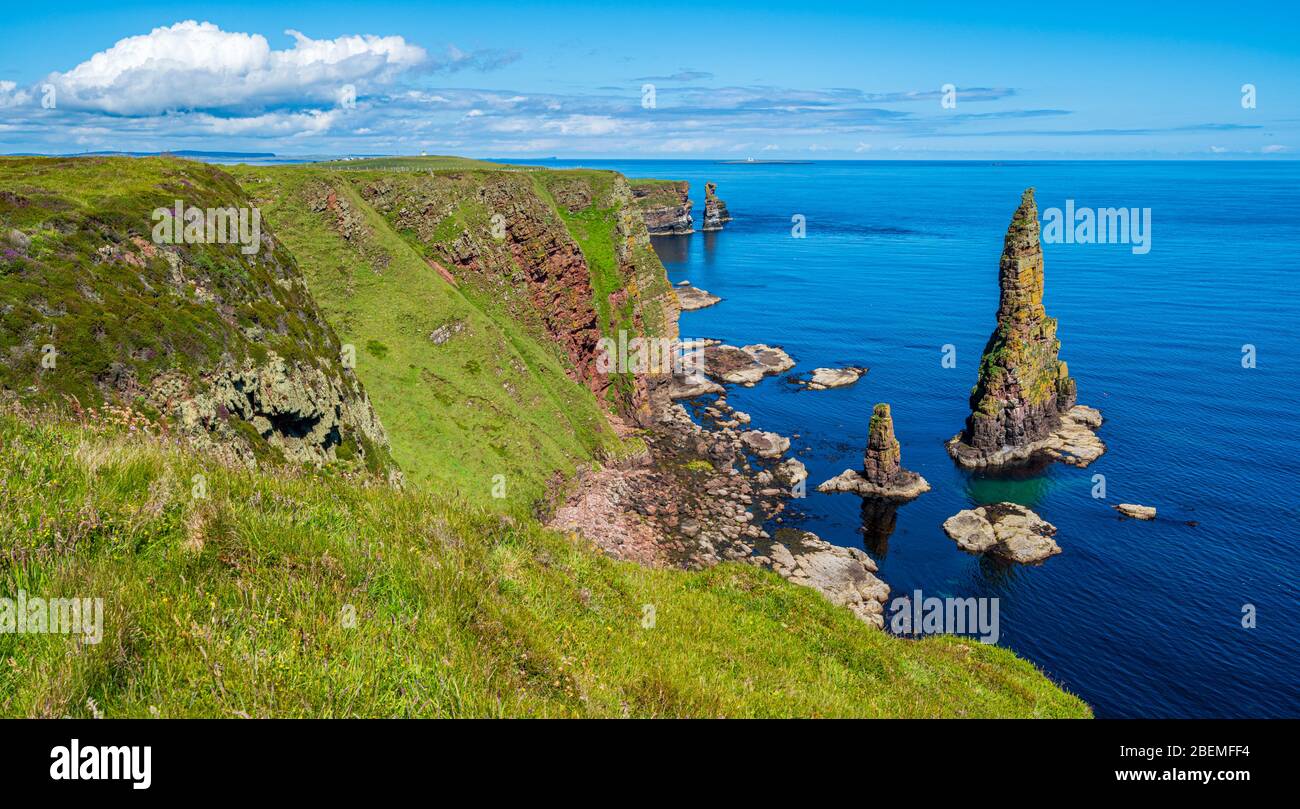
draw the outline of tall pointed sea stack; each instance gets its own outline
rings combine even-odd
[[[996,328],[983,351],[977,383],[970,397],[971,414],[962,433],[947,443],[951,455],[964,466],[980,467],[1022,460],[1039,451],[1045,451],[1082,467],[1105,450],[1088,428],[1100,425],[1100,414],[1090,408],[1076,407],[1076,385],[1058,356],[1057,321],[1047,315],[1043,305],[1044,273],[1037,209],[1032,188],[1026,190],[1007,230],[1000,265],[1000,299]],[[1096,444],[1092,447],[1076,428],[1080,428]]]
[[[861,471],[849,469],[820,485],[817,490],[824,492],[853,492],[866,496],[897,499],[912,499],[929,490],[929,483],[918,474],[901,467],[901,447],[895,436],[890,406],[886,403],[875,404],[869,426],[868,440]]]

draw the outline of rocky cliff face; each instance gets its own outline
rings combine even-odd
[[[249,210],[257,207],[229,175],[213,166],[168,159],[85,158],[68,160],[32,159],[0,161],[0,186],[16,190],[0,196],[0,230],[12,245],[0,255],[0,342],[10,348],[0,361],[0,390],[31,406],[64,405],[83,412],[107,406],[133,411],[232,461],[254,466],[261,461],[346,464],[396,476],[383,429],[336,336],[311,297],[293,256],[276,239],[270,221],[262,220],[254,244],[224,243],[199,232],[175,245],[158,240],[156,211],[182,202],[188,211]]]
[[[724,223],[732,221],[725,202],[716,196],[716,183],[707,182],[705,188],[706,197],[705,202],[705,213],[702,231],[714,231],[721,230]]]
[[[499,309],[560,349],[568,361],[570,377],[588,387],[621,415],[648,424],[656,408],[667,405],[667,373],[661,377],[642,368],[607,366],[603,338],[626,347],[631,340],[650,337],[675,338],[678,308],[662,266],[654,254],[642,213],[626,180],[610,172],[543,172],[533,177],[518,172],[478,171],[410,174],[357,175],[354,184],[364,199],[388,219],[396,231],[409,235],[433,264],[444,268],[467,295]]]
[[[633,180],[630,185],[637,208],[642,212],[645,227],[651,236],[690,234],[694,232],[694,222],[691,212],[694,203],[688,197],[689,183],[681,181]]]
[[[1057,321],[1046,314],[1043,304],[1044,276],[1037,209],[1032,188],[1025,191],[1006,234],[1000,264],[1000,298],[996,328],[986,346],[980,363],[978,380],[970,398],[971,414],[962,433],[948,445],[955,459],[967,465],[983,465],[1014,459],[1036,444],[1047,441],[1061,424],[1062,416],[1075,405],[1076,387],[1065,363],[1058,358]]]

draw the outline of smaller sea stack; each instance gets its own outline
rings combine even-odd
[[[917,473],[901,468],[901,447],[895,435],[890,405],[886,403],[875,404],[869,426],[868,439],[861,470],[848,470],[820,485],[817,490],[824,492],[851,492],[866,496],[893,499],[912,499],[930,489],[928,482]]]
[[[701,229],[703,231],[717,231],[722,229],[724,223],[732,221],[725,202],[716,196],[716,184],[712,182],[705,182],[705,210],[704,219]]]

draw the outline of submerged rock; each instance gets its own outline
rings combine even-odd
[[[1006,560],[1019,563],[1035,563],[1062,552],[1052,537],[1058,529],[1027,508],[1011,502],[1001,502],[969,510],[962,510],[942,523],[945,533],[956,542],[962,550],[972,553],[990,553]]]
[[[870,370],[865,367],[849,366],[844,368],[817,368],[813,370],[811,378],[807,380],[795,379],[796,383],[801,385],[809,390],[821,390],[852,385]]]
[[[1112,507],[1116,510],[1127,517],[1140,520],[1155,520],[1157,513],[1157,508],[1135,504],[1123,503]]]
[[[818,486],[818,490],[825,493],[850,492],[868,496],[896,499],[912,499],[929,490],[930,486],[921,475],[901,467],[901,447],[895,436],[890,407],[886,402],[875,405],[869,427],[869,432],[862,470],[848,470]]]
[[[675,291],[681,311],[692,311],[708,307],[720,302],[721,298],[697,287],[689,286],[679,286]]]
[[[705,215],[701,231],[714,231],[721,230],[724,223],[732,221],[725,202],[716,196],[716,184],[708,181],[705,186]]]
[[[1044,273],[1037,211],[1032,188],[1025,191],[1006,234],[999,272],[1000,298],[996,328],[983,351],[977,383],[969,399],[972,412],[963,431],[947,443],[952,458],[967,467],[993,466],[1022,460],[1039,451],[1083,467],[1104,452],[1105,446],[1093,436],[1084,435],[1100,424],[1100,414],[1090,408],[1075,413],[1076,387],[1065,363],[1058,358],[1057,321],[1047,315],[1043,305]]]

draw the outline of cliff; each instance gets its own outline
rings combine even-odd
[[[689,182],[636,179],[629,181],[636,205],[641,212],[648,232],[652,236],[689,234],[694,232],[692,211],[693,203],[688,197]]]
[[[408,476],[498,507],[528,510],[580,467],[622,451],[618,425],[648,424],[667,403],[668,374],[647,373],[635,365],[637,340],[676,338],[677,305],[625,179],[609,171],[508,171],[466,160],[449,164],[439,157],[354,161],[316,166],[238,167],[243,185],[254,190],[294,252],[302,257],[314,295],[345,338],[364,349],[357,366],[385,423],[402,425],[392,432],[394,454]]]
[[[947,445],[953,457],[965,466],[987,466],[1020,460],[1060,442],[1057,434],[1076,403],[1076,385],[1063,361],[1058,358],[1057,320],[1047,316],[1043,303],[1044,269],[1037,210],[1032,187],[1025,191],[1006,233],[999,271],[1000,296],[997,325],[984,350],[970,401],[972,411],[963,431]],[[1073,415],[1066,426],[1073,427]]]
[[[230,174],[205,164],[171,159],[82,158],[76,159],[0,159],[0,235],[7,243],[0,255],[0,341],[8,348],[0,362],[0,391],[26,408],[62,407],[86,418],[136,419],[180,436],[228,460],[250,466],[260,462],[337,463],[396,476],[385,433],[336,335],[311,297],[294,256],[280,243],[270,223],[250,216],[252,204]]]
[[[706,231],[714,231],[721,230],[724,223],[732,221],[725,202],[716,196],[716,183],[708,182],[705,186],[706,197],[705,202],[705,215],[701,230]]]

